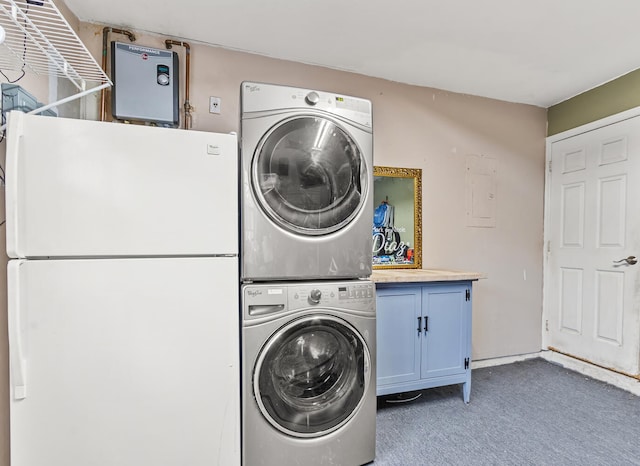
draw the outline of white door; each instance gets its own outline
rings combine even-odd
[[[548,180],[550,184],[546,227],[547,253],[545,312],[545,345],[603,366],[635,375],[639,373],[640,341],[640,289],[638,285],[640,265],[636,265],[634,256],[640,256],[640,117],[634,117],[550,143],[551,169]]]
[[[240,464],[239,336],[237,258],[177,258],[173,259],[11,260],[8,272],[9,289],[11,465],[16,466],[143,466],[203,466]]]

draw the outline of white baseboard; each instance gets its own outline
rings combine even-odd
[[[579,360],[553,351],[548,351],[542,351],[539,356],[544,359],[556,363],[566,368],[580,373],[630,392],[640,397],[640,381],[634,378],[623,375]]]
[[[520,355],[510,356],[504,357],[492,358],[481,360],[473,360],[471,363],[471,368],[475,369],[502,365],[542,357],[540,351],[535,353],[531,353]]]

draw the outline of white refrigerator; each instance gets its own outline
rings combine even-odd
[[[9,115],[7,133],[6,190],[8,273],[8,319],[10,355],[11,466],[169,466],[240,465],[240,421],[238,265],[237,141],[235,135],[36,116],[13,112]]]

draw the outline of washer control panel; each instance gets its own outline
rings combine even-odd
[[[339,287],[339,300],[348,300],[364,298],[371,298],[375,296],[375,290],[373,284],[369,283],[370,284],[358,284],[349,286]]]
[[[347,309],[359,311],[369,311],[375,308],[375,286],[373,282],[364,280],[315,282],[302,284],[280,282],[276,283],[247,284],[242,287],[243,303],[245,316],[258,317],[294,310],[318,308],[326,308]]]
[[[290,309],[297,309],[307,307],[326,307],[366,309],[375,299],[375,288],[373,282],[353,280],[355,282],[318,282],[306,285],[290,285],[288,292]]]

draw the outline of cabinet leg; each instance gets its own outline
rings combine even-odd
[[[470,397],[471,383],[470,381],[462,384],[463,399],[465,403],[469,403]]]

